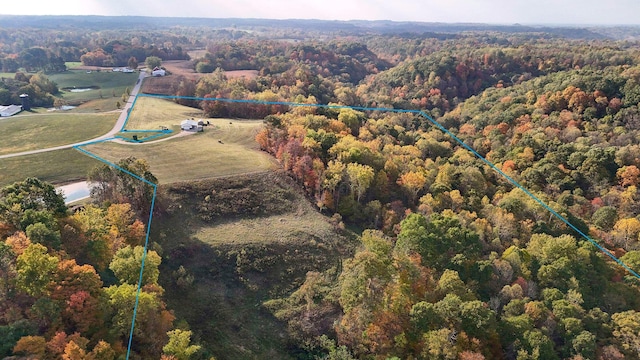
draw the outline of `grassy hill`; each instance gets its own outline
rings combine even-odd
[[[353,239],[347,234],[337,232],[327,218],[315,211],[289,178],[279,173],[270,172],[262,175],[247,175],[195,182],[174,184],[160,187],[157,216],[153,224],[151,238],[160,244],[163,252],[163,262],[161,270],[161,285],[165,287],[168,306],[175,311],[178,321],[187,320],[195,334],[195,340],[205,345],[207,356],[213,355],[218,359],[290,359],[298,350],[289,339],[283,324],[274,318],[261,304],[266,300],[286,295],[300,285],[308,271],[320,271],[339,265],[342,257],[353,245]],[[186,274],[179,271],[180,265],[186,269]]]
[[[241,174],[252,172],[262,172],[275,168],[274,159],[264,152],[259,151],[258,146],[254,139],[255,135],[262,126],[262,121],[256,120],[209,119],[212,124],[205,128],[205,132],[160,142],[138,145],[111,143],[103,143],[87,146],[86,149],[110,161],[116,161],[129,156],[146,159],[149,163],[154,174],[161,183],[167,183]],[[186,107],[175,105],[181,108]]]

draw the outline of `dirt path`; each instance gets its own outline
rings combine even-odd
[[[182,132],[176,134],[169,137],[164,138],[147,142],[137,142],[139,143],[126,141],[117,138],[111,141],[115,143],[121,144],[138,146],[141,145],[152,144],[165,141],[176,138],[183,137],[196,134],[195,132],[189,131],[180,131]]]

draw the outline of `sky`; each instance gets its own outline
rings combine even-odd
[[[4,1],[0,8],[0,14],[9,15],[105,15],[120,16],[124,15],[176,17],[301,19],[349,20],[380,20],[442,22],[451,23],[459,22],[509,24],[518,23],[523,24],[640,25],[640,0],[634,0],[134,0],[27,0],[27,2],[17,1]]]

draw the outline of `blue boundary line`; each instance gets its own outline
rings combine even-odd
[[[420,110],[414,110],[386,108],[352,107],[353,106],[320,104],[310,104],[275,101],[265,101],[241,99],[213,98],[161,95],[159,94],[142,94],[139,96],[155,98],[196,100],[205,101],[217,101],[235,103],[252,103],[266,105],[277,105],[296,106],[317,107],[335,109],[348,109],[368,111],[380,111],[402,113],[412,113],[421,115],[425,118],[433,125],[442,131],[503,177],[510,183],[520,189],[528,196],[546,209],[555,217],[567,225],[609,257],[638,279],[640,279],[640,275],[623,262],[601,245],[574,225],[562,215],[558,213],[514,179],[507,175],[494,164],[468,145],[425,112]]]
[[[296,107],[313,107],[335,109],[348,109],[366,111],[377,111],[401,113],[411,113],[423,116],[433,125],[442,131],[503,177],[510,183],[521,190],[528,196],[547,210],[555,217],[571,228],[635,277],[640,279],[640,275],[592,238],[586,234],[515,180],[501,170],[494,164],[468,145],[425,112],[420,110],[414,110],[387,108],[356,107],[352,106],[320,104],[310,104],[274,101],[276,102],[240,99],[191,97],[154,94],[137,94],[128,111],[127,117],[120,132],[163,132],[151,137],[156,137],[172,132],[164,130],[124,130],[128,123],[130,115],[139,97],[144,97],[166,99],[181,99],[203,101],[217,101],[233,103],[247,103],[267,105],[282,105]],[[80,147],[104,142],[118,138],[129,141],[117,135],[116,137],[85,143],[72,147],[93,158],[117,169],[149,185],[154,189],[145,240],[144,249],[138,283],[135,303],[133,313],[126,358],[129,359],[142,282],[143,274],[146,258],[151,225],[157,192],[157,185]]]
[[[115,164],[92,153],[85,149],[81,148],[83,146],[100,143],[112,140],[115,138],[110,138],[85,144],[81,144],[73,147],[75,149],[91,157],[127,174],[144,183],[153,187],[153,194],[145,238],[144,247],[136,293],[136,297],[133,312],[128,342],[126,359],[128,360],[130,356],[133,336],[139,303],[139,301],[142,285],[143,274],[146,261],[150,231],[153,215],[153,211],[157,194],[157,184],[151,182]]]

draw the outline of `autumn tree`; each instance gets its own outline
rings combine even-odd
[[[634,249],[638,241],[638,236],[640,233],[640,220],[633,218],[626,218],[618,220],[615,224],[612,232],[617,244],[627,249]]]
[[[374,178],[374,170],[369,166],[356,163],[349,163],[346,167],[346,173],[350,183],[352,194],[354,194],[359,203],[361,198],[362,197],[371,184]]]
[[[89,180],[92,184],[91,191],[92,198],[99,203],[107,202],[114,203],[130,203],[138,218],[144,219],[148,216],[154,192],[154,188],[149,183],[156,184],[158,179],[151,173],[148,163],[144,160],[133,157],[124,159],[120,160],[117,164],[119,168],[116,168],[106,165],[98,167],[92,170],[89,175]]]
[[[127,63],[128,68],[133,69],[137,69],[138,67],[138,62],[136,58],[132,56],[133,57],[130,57]],[[151,69],[153,69],[152,67]]]
[[[411,171],[401,175],[399,181],[398,179],[398,184],[402,186],[406,190],[409,195],[412,202],[415,202],[418,195],[420,191],[424,189],[427,180],[425,176],[420,172],[415,172]]]

